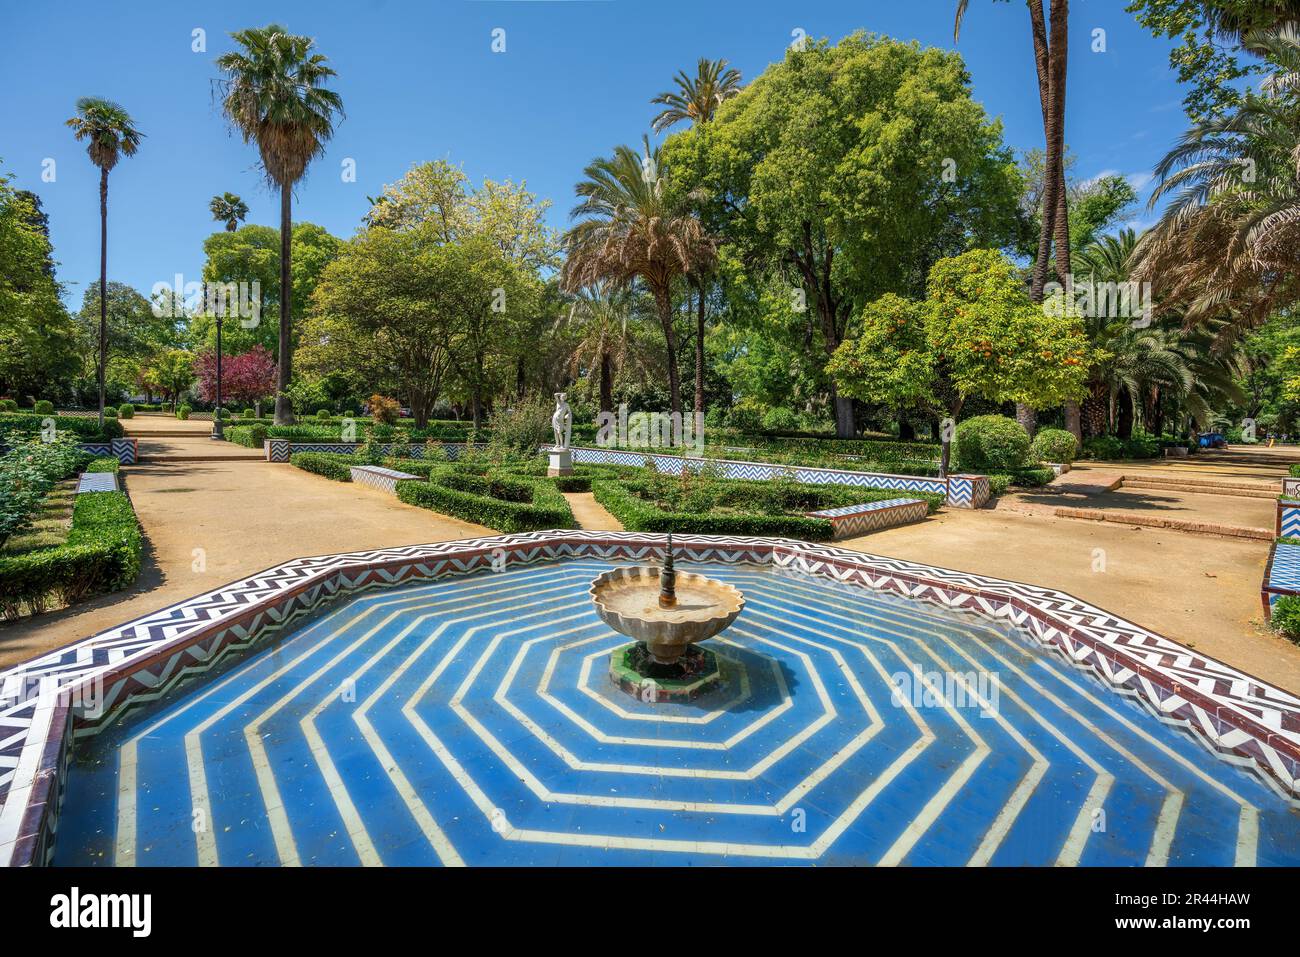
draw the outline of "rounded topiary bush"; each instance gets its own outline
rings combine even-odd
[[[1077,453],[1077,445],[1074,435],[1067,430],[1050,428],[1039,431],[1033,440],[1031,447],[1034,457],[1040,461],[1054,463],[1072,463]]]
[[[192,409],[189,405],[181,405],[176,412],[176,417],[181,420],[187,420],[191,416]]]
[[[104,409],[103,414],[105,418],[112,419],[118,419],[118,410],[113,407],[109,406]]]
[[[126,419],[133,418],[135,413],[135,407],[130,403],[122,403],[117,409],[118,418]]]
[[[327,408],[319,408],[315,414],[317,419],[321,421],[328,421],[331,417],[331,411]]]
[[[18,405],[16,400],[12,399],[0,399],[0,412],[18,412]]]
[[[1282,596],[1272,607],[1270,621],[1272,628],[1292,643],[1300,644],[1300,596]]]
[[[1031,443],[1028,434],[1018,422],[1005,416],[985,415],[971,418],[959,423],[956,430],[956,459],[959,470],[987,473],[1005,473],[1023,467],[1028,461]]]
[[[251,419],[255,418],[255,413],[254,409],[250,408],[245,408],[241,413],[241,419]]]
[[[55,412],[53,403],[47,400],[39,400],[34,403],[33,410],[36,414],[43,415],[49,415]]]

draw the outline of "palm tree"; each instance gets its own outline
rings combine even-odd
[[[632,296],[627,289],[609,290],[599,283],[579,291],[568,312],[561,321],[578,330],[579,339],[572,347],[569,373],[576,378],[581,370],[593,370],[596,380],[600,412],[614,412],[613,389],[616,376],[628,361],[640,364],[636,340],[629,328],[629,318],[633,308]]]
[[[1030,17],[1041,111],[1045,137],[1045,164],[1039,244],[1031,279],[1031,299],[1041,302],[1047,278],[1052,245],[1055,239],[1057,272],[1063,284],[1070,285],[1070,252],[1064,140],[1066,79],[1068,36],[1068,0],[1050,0],[1050,27],[1045,19],[1042,0],[1027,0]],[[1016,417],[1032,436],[1036,425],[1035,410],[1022,403],[1016,403]],[[1080,439],[1078,403],[1066,402],[1065,407],[1066,425]],[[970,0],[958,0],[954,26],[954,43],[958,39],[960,27]]]
[[[710,122],[718,106],[727,99],[737,95],[743,86],[740,70],[728,68],[726,59],[713,60],[699,58],[696,76],[692,77],[680,70],[674,80],[678,90],[660,93],[650,102],[666,107],[652,120],[652,128],[657,132],[663,132],[680,122],[687,121],[697,125]],[[702,418],[705,410],[705,368],[706,278],[702,273],[696,277],[697,306],[695,348],[695,413]]]
[[[76,115],[66,121],[78,141],[87,140],[87,151],[91,160],[100,170],[100,207],[101,229],[100,284],[99,294],[100,312],[97,377],[99,425],[102,431],[104,421],[107,350],[107,216],[108,176],[121,156],[134,156],[144,135],[135,128],[133,118],[119,105],[106,99],[87,97],[79,99],[76,105]]]
[[[1157,224],[1143,239],[1137,252],[1136,278],[1151,281],[1164,298],[1182,302],[1189,324],[1230,316],[1235,320],[1221,327],[1221,336],[1230,338],[1263,321],[1270,314],[1300,302],[1300,32],[1288,26],[1271,34],[1250,34],[1251,47],[1264,50],[1277,69],[1262,83],[1260,93],[1248,93],[1231,113],[1201,121],[1160,161],[1154,172],[1161,179],[1150,200],[1152,204],[1177,191]]]
[[[291,207],[293,187],[302,179],[310,162],[324,152],[324,144],[333,134],[335,121],[343,115],[340,95],[324,87],[325,82],[336,74],[310,37],[290,34],[284,27],[274,24],[238,31],[231,35],[240,49],[218,57],[216,64],[224,75],[219,84],[224,114],[247,142],[256,142],[265,175],[280,193],[280,315],[277,394],[275,404],[275,423],[288,425],[293,419],[286,393],[291,379],[292,350]]]
[[[235,232],[247,215],[249,210],[242,198],[235,194],[228,192],[221,195],[214,196],[210,202],[209,207],[214,220],[224,223],[227,232]]]
[[[742,86],[740,70],[728,68],[726,59],[712,61],[706,58],[699,58],[696,76],[692,77],[680,70],[674,79],[678,90],[661,93],[650,102],[666,107],[651,121],[654,132],[663,132],[679,122],[705,123],[711,120],[718,106],[727,99],[738,94]]]
[[[672,285],[678,279],[710,268],[716,254],[716,242],[688,209],[669,200],[660,177],[660,149],[650,147],[648,137],[643,139],[643,155],[624,145],[617,147],[612,157],[595,159],[584,170],[585,179],[574,188],[581,201],[570,213],[578,221],[565,235],[566,260],[562,272],[562,286],[571,292],[604,280],[612,288],[624,288],[638,280],[644,283],[654,299],[667,350],[667,368],[672,413],[681,414],[681,393],[677,359],[678,342],[673,322]]]

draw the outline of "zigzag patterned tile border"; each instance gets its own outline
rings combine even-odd
[[[1277,501],[1275,519],[1275,537],[1300,538],[1300,500],[1292,500],[1284,498]]]
[[[44,864],[51,852],[72,737],[93,734],[128,711],[154,700],[191,675],[202,674],[329,600],[364,589],[530,563],[578,557],[652,562],[658,557],[665,536],[622,532],[544,531],[295,559],[0,672],[0,865]],[[1133,697],[1160,719],[1186,729],[1219,755],[1252,770],[1300,805],[1300,698],[1062,592],[854,551],[784,539],[684,535],[675,541],[690,561],[762,564],[900,595],[1015,624],[1078,667],[1090,670],[1116,690]]]
[[[1300,545],[1284,542],[1274,542],[1264,572],[1261,589],[1261,594],[1265,621],[1272,619],[1272,605],[1281,597],[1291,595],[1300,595]]]
[[[806,513],[809,518],[823,518],[829,520],[833,526],[835,539],[844,538],[925,519],[928,513],[927,503],[919,499],[898,498],[864,504],[845,506]]]
[[[289,463],[291,454],[302,452],[308,452],[342,454],[353,454],[360,444],[340,442],[334,443],[310,443],[294,442],[289,439],[264,439],[264,452],[266,461],[276,463]],[[449,461],[456,461],[467,443],[439,443]],[[422,459],[424,455],[424,446],[418,443],[414,443],[409,446],[410,457]],[[391,455],[394,447],[391,443],[376,444],[383,455]],[[483,443],[477,443],[478,447],[485,447]]]
[[[354,466],[349,469],[352,483],[367,485],[396,496],[396,486],[399,481],[416,480],[418,476],[388,468],[377,466]]]

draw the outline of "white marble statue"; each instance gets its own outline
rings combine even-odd
[[[555,437],[554,450],[565,450],[569,448],[572,428],[572,411],[566,400],[566,393],[560,392],[554,394],[556,401],[556,408],[551,418],[551,422]]]

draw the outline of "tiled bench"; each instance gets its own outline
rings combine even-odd
[[[922,499],[898,498],[874,502],[827,509],[806,513],[806,517],[827,519],[833,524],[835,539],[859,535],[885,528],[921,520],[929,513],[927,503]]]
[[[80,494],[90,492],[113,492],[119,490],[116,473],[110,472],[89,472],[81,474],[76,492]]]
[[[395,495],[396,491],[396,485],[399,481],[419,479],[419,476],[380,466],[351,466],[350,471],[351,482],[368,485]]]
[[[1266,620],[1271,617],[1272,606],[1278,598],[1288,595],[1300,595],[1300,545],[1278,542],[1273,545],[1265,571],[1262,588],[1262,598]]]

